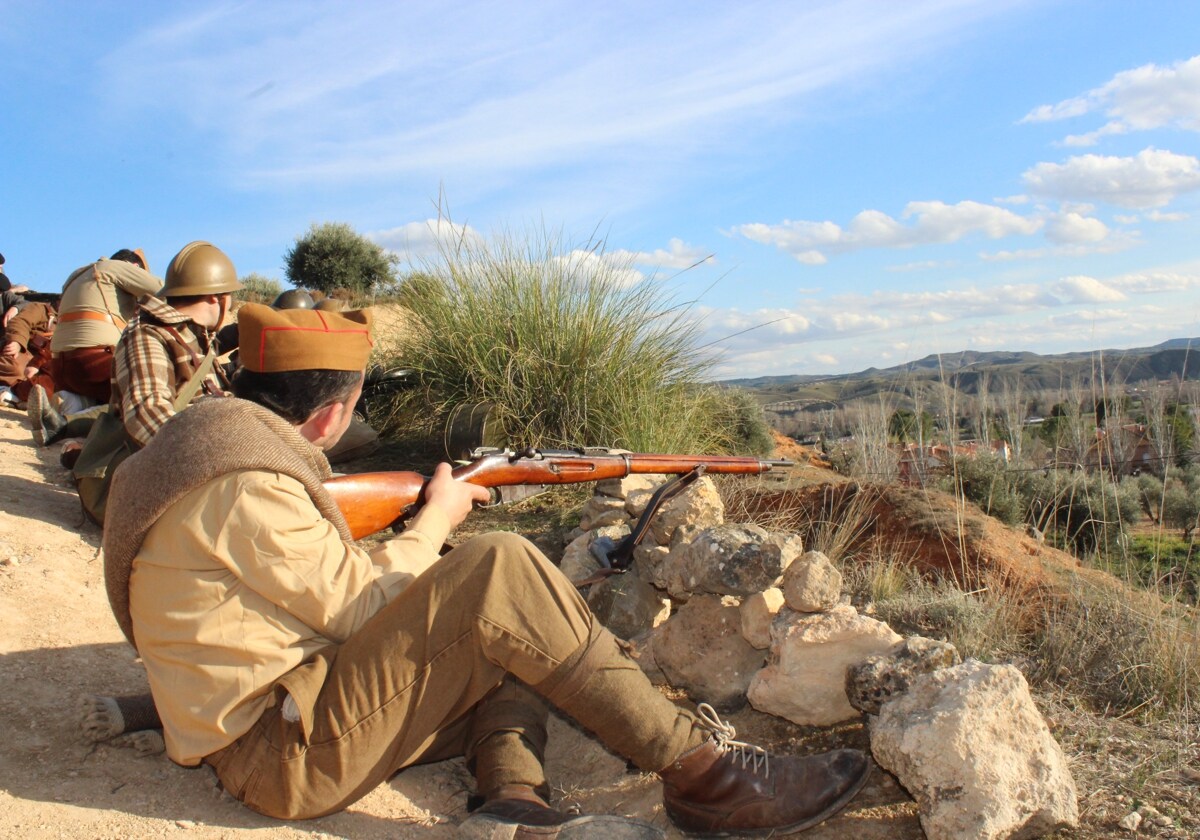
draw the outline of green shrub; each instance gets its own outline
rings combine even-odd
[[[1026,503],[1010,479],[1006,463],[999,457],[990,453],[973,456],[955,458],[950,474],[940,481],[941,488],[975,503],[986,513],[1010,525],[1017,525],[1023,520]]]
[[[760,403],[756,400],[751,392],[740,388],[720,388],[713,396],[714,421],[718,427],[727,429],[730,440],[729,449],[737,452],[769,457],[774,451],[774,441]]]
[[[283,290],[279,280],[267,277],[258,273],[251,273],[239,278],[243,288],[233,294],[235,298],[241,301],[255,303],[269,304],[274,301]]]
[[[1162,520],[1165,525],[1182,530],[1184,539],[1190,541],[1195,530],[1200,523],[1200,497],[1194,492],[1183,486],[1173,485],[1165,491],[1162,501]]]
[[[1081,556],[1119,550],[1126,527],[1136,523],[1140,517],[1142,510],[1137,488],[1129,483],[1116,484],[1102,473],[1090,474],[1060,471],[1017,473],[1018,489],[1027,501],[1026,520],[1068,549]]]
[[[1131,538],[1128,552],[1122,557],[1113,558],[1120,567],[1113,570],[1121,577],[1155,593],[1167,600],[1178,600],[1195,605],[1200,594],[1200,559],[1196,555],[1196,546],[1194,542],[1171,534],[1157,533],[1135,535]]]
[[[305,235],[297,238],[294,244],[284,255],[287,279],[295,286],[330,293],[340,289],[356,294],[367,294],[394,289],[396,282],[395,268],[398,258],[373,242],[355,232],[350,225],[342,223],[326,223],[319,225],[313,224]]]
[[[654,279],[636,280],[628,261],[613,260],[597,245],[570,251],[543,234],[519,242],[506,236],[491,242],[459,242],[402,287],[398,301],[411,312],[412,335],[399,345],[391,362],[418,371],[420,388],[399,396],[390,418],[397,426],[425,421],[431,429],[458,404],[484,402],[495,406],[495,419],[511,442],[537,446],[611,446],[643,451],[726,452],[761,445],[760,413],[751,415],[743,398],[704,384],[713,360],[695,349],[695,328],[686,308],[675,305],[662,285]]]

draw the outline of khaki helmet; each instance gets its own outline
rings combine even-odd
[[[165,282],[160,294],[166,298],[231,293],[242,288],[231,260],[219,249],[208,242],[196,241],[184,246],[174,257],[167,268]]]
[[[310,293],[303,289],[296,288],[285,291],[278,295],[271,305],[271,307],[277,310],[284,309],[314,309],[314,302]]]
[[[334,298],[326,297],[315,304],[314,309],[322,311],[340,312],[346,310],[346,306],[341,300]]]

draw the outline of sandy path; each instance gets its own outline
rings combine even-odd
[[[84,522],[55,448],[34,447],[23,412],[2,408],[0,420],[0,614],[3,618],[0,646],[0,838],[256,837],[449,838],[463,816],[470,780],[460,760],[405,771],[342,814],[302,823],[287,823],[258,816],[218,790],[210,769],[182,769],[161,756],[139,757],[131,749],[83,743],[78,736],[76,698],[87,693],[134,693],[146,689],[142,670],[111,615],[104,592],[98,528]],[[623,763],[565,722],[553,719],[548,770],[561,798],[595,812],[637,814],[677,836],[662,814],[657,781],[625,770]],[[900,838],[922,837],[910,807],[889,778],[877,776],[850,811],[804,837]],[[737,724],[754,729],[766,716],[745,712]]]

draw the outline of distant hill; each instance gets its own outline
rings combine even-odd
[[[1088,388],[1098,385],[1132,387],[1144,382],[1175,378],[1200,380],[1200,338],[1178,338],[1150,347],[1116,350],[1086,351],[1047,355],[1024,351],[971,351],[926,357],[888,368],[871,368],[853,373],[830,375],[784,375],[724,380],[721,384],[744,388],[755,393],[761,403],[796,402],[815,408],[844,404],[886,392],[912,396],[933,388],[953,388],[963,394],[978,394],[982,378],[986,377],[990,392],[1019,381],[1022,392],[1058,389],[1072,382]]]

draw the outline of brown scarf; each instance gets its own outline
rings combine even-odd
[[[129,580],[134,559],[151,527],[169,507],[193,490],[214,479],[239,470],[258,469],[282,473],[302,482],[318,511],[337,528],[344,541],[352,539],[345,518],[321,483],[332,474],[323,452],[300,435],[296,427],[274,413],[249,401],[233,398],[202,400],[167,421],[146,448],[129,457],[115,472],[110,491],[103,538],[106,587],[112,610],[125,636],[136,647],[129,607]]]

